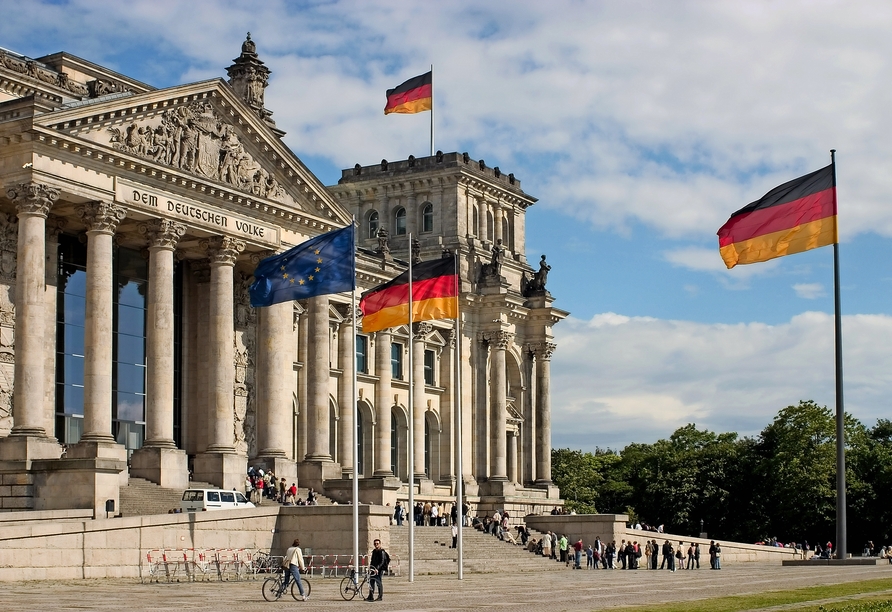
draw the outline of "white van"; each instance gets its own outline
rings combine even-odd
[[[243,493],[233,490],[211,489],[189,489],[184,492],[181,503],[182,511],[189,512],[243,508],[255,508],[254,504],[247,500]]]

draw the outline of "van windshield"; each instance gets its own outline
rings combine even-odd
[[[198,490],[188,490],[184,492],[182,500],[188,502],[203,501],[204,495],[204,491]]]
[[[236,501],[239,503],[247,503],[248,500],[240,493],[237,492],[235,493],[236,497]]]

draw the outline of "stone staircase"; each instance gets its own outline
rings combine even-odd
[[[169,509],[179,509],[184,490],[164,488],[145,479],[130,477],[127,486],[120,488],[120,513],[126,517],[169,513]],[[212,484],[194,481],[190,483],[190,488],[219,488]],[[317,493],[317,505],[332,505],[333,501],[329,498]],[[306,488],[298,488],[298,499],[306,499],[308,491]],[[264,498],[262,505],[279,505],[277,502]]]
[[[501,572],[508,568],[513,572],[536,572],[567,569],[565,565],[536,555],[518,545],[514,545],[472,528],[466,526],[463,530],[463,565],[465,572],[486,573]],[[415,527],[414,570],[415,575],[456,573],[457,551],[450,548],[452,538],[450,527]],[[390,527],[389,555],[399,558],[401,575],[408,575],[408,525]],[[538,539],[542,535],[532,531],[534,538]]]

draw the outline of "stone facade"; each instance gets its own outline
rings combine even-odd
[[[482,508],[508,507],[522,513],[561,504],[550,474],[549,362],[555,346],[551,327],[568,314],[553,307],[544,255],[534,270],[525,255],[525,213],[537,201],[522,191],[519,180],[465,154],[451,153],[345,170],[337,186],[324,187],[284,144],[262,97],[270,76],[249,36],[227,74],[231,78],[157,89],[65,53],[32,60],[0,49],[0,405],[0,510],[86,508],[100,516],[132,474],[170,488],[186,488],[189,476],[227,488],[242,488],[247,465],[263,466],[342,501],[350,500],[354,447],[359,452],[360,501],[385,505],[406,497],[413,480],[421,499],[450,501],[461,477],[469,502]],[[339,294],[254,310],[247,295],[254,268],[261,259],[352,221],[357,220],[357,291],[380,285],[405,270],[409,260],[457,256],[461,281],[461,334],[450,319],[355,336],[351,296]],[[357,407],[359,442],[352,445],[354,401]],[[410,435],[415,441],[411,475],[408,451]],[[409,387],[416,413],[409,423]]]

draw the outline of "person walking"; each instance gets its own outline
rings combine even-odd
[[[283,564],[286,568],[285,579],[283,585],[283,593],[286,591],[291,579],[295,581],[303,601],[308,601],[309,595],[305,594],[301,578],[301,572],[306,569],[304,557],[303,557],[299,539],[295,539],[291,547],[288,548],[283,559]]]
[[[378,538],[373,541],[374,547],[368,565],[378,571],[375,575],[371,577],[369,585],[369,594],[366,601],[381,601],[383,598],[383,574],[387,571],[390,560],[389,554],[381,547],[381,542]],[[378,595],[376,599],[374,595],[376,584],[378,591]]]
[[[397,501],[395,506],[394,513],[394,519],[397,526],[402,526],[403,522],[404,516],[403,508],[400,501]]]

